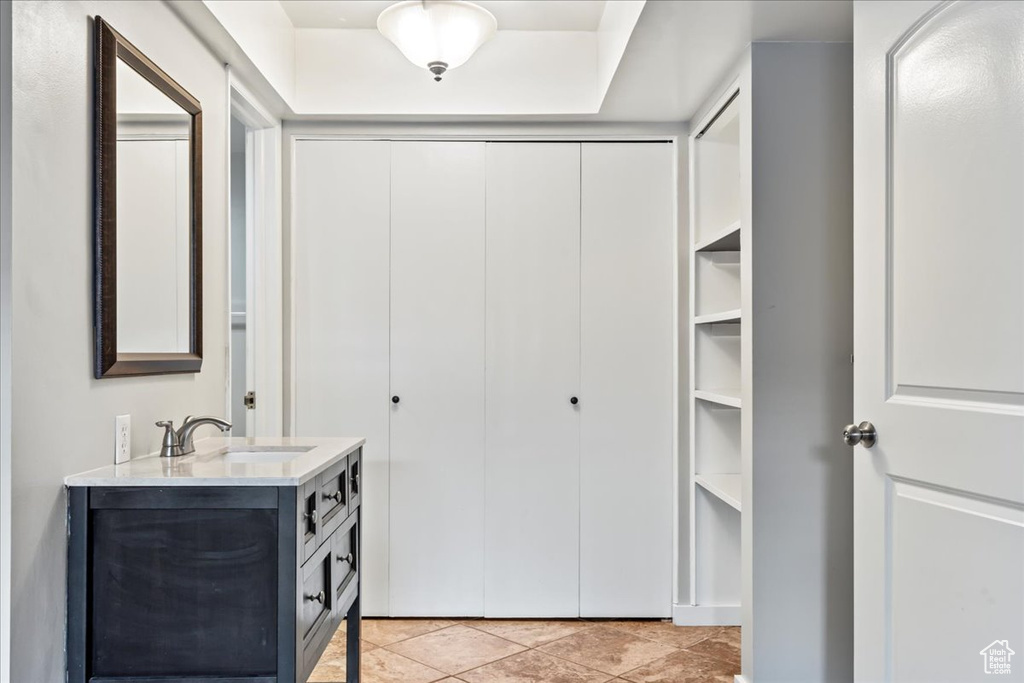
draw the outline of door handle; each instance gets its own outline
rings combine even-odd
[[[853,424],[848,425],[844,428],[843,435],[845,445],[853,446],[860,444],[867,448],[873,447],[877,441],[877,433],[873,424],[868,421],[863,421],[859,425]]]
[[[395,395],[391,397],[391,402],[394,404],[398,404],[400,401],[400,397],[396,395]]]
[[[578,397],[574,396],[570,398],[570,402],[572,405],[576,405],[580,402],[579,401]]]

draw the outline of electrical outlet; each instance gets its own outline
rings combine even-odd
[[[115,464],[120,464],[126,462],[130,459],[131,447],[131,415],[118,415],[115,420]]]

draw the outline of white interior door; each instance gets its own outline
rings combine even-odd
[[[879,438],[873,447],[856,446],[850,454],[855,460],[855,676],[858,681],[980,682],[999,672],[1001,680],[1024,680],[1024,70],[1024,2],[962,2],[938,5],[918,2],[858,2],[855,8],[855,283],[855,419],[873,422]]]
[[[399,402],[391,404],[391,511],[390,610],[394,616],[470,616],[483,614],[484,486],[484,142],[395,142],[392,146],[391,202],[391,392]]]
[[[579,412],[571,400],[579,391],[580,145],[563,143],[491,143],[487,145],[487,353],[486,413],[487,421],[486,516],[486,617],[574,617],[579,615]]]
[[[671,613],[673,560],[673,465],[675,424],[676,263],[674,161],[673,144],[590,143],[582,145],[581,335],[580,610],[583,617],[667,617]]]
[[[293,251],[293,413],[292,434],[298,436],[365,436],[362,479],[363,541],[361,598],[364,616],[388,615],[389,369],[389,303],[390,143],[373,141],[297,140],[294,146],[291,242]]]

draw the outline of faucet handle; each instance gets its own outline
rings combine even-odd
[[[160,455],[166,457],[177,455],[180,444],[178,435],[174,428],[173,420],[157,421],[155,426],[164,427],[165,431],[162,439]]]

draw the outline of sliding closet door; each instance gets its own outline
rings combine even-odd
[[[392,144],[391,303],[391,392],[397,402],[391,403],[391,613],[396,616],[467,616],[483,614],[484,492],[484,192],[485,148],[482,142],[397,142]]]
[[[673,467],[675,392],[675,203],[673,146],[663,144],[586,144],[582,145],[581,336],[581,448],[580,609],[583,617],[669,617],[672,600],[673,541]]]
[[[487,364],[486,615],[490,617],[576,617],[579,612],[579,412],[570,399],[578,394],[579,386],[580,148],[578,144],[492,143],[487,145]]]
[[[328,140],[298,140],[294,145],[291,239],[293,254],[294,388],[292,433],[297,436],[366,436],[363,459],[363,543],[361,601],[364,615],[388,615],[388,380],[389,298],[390,143]]]

